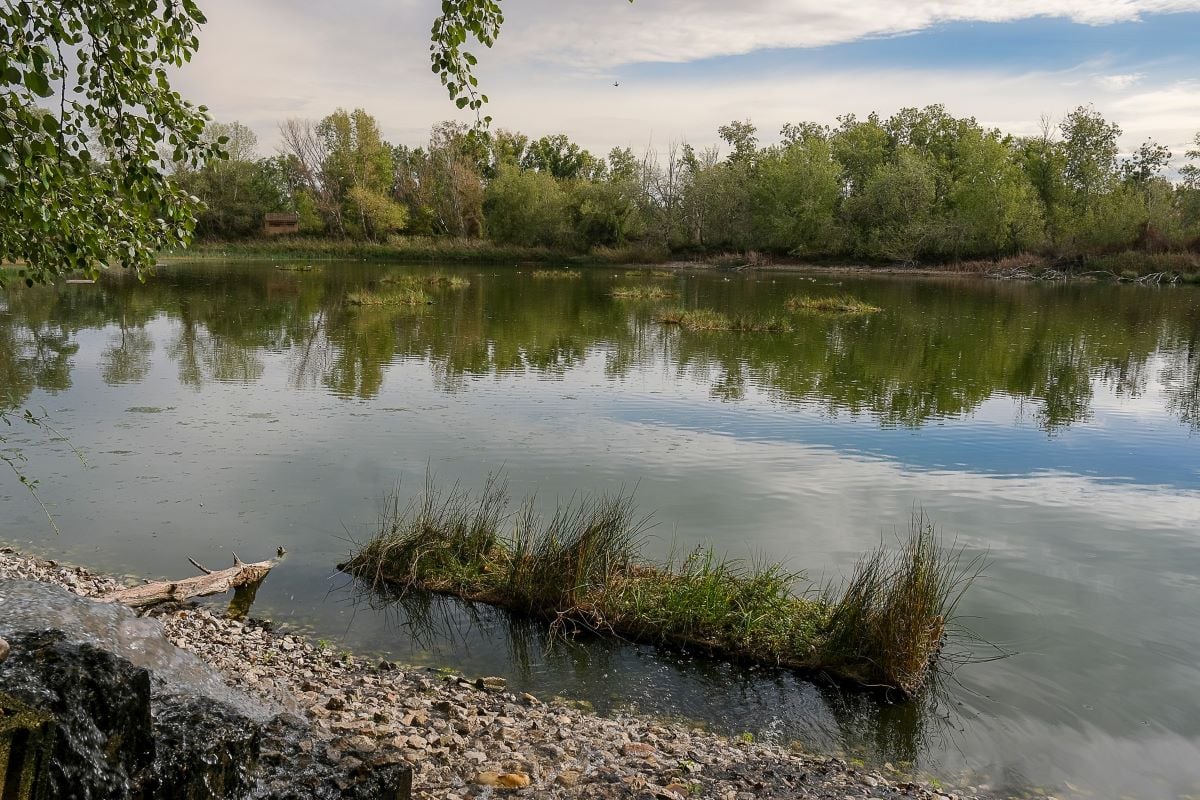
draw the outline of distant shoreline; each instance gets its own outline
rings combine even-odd
[[[497,245],[481,240],[423,239],[402,240],[384,244],[313,238],[198,242],[189,249],[162,255],[161,260],[166,263],[196,260],[357,261],[412,263],[522,265],[557,265],[567,267],[651,267],[674,271],[697,270],[803,272],[945,276],[980,276],[992,278],[1038,280],[1085,279],[1148,283],[1200,283],[1200,254],[1127,251],[1113,254],[1061,258],[1032,254],[948,263],[873,263],[865,261],[804,260],[791,257],[775,257],[754,252],[703,254],[690,258],[660,250],[635,247],[604,249],[582,254],[540,248]]]

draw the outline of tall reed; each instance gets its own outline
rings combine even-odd
[[[978,561],[961,568],[959,553],[941,548],[933,524],[923,515],[915,515],[907,538],[894,551],[881,546],[863,557],[843,585],[797,591],[803,575],[775,562],[744,562],[721,557],[710,547],[696,549],[684,558],[655,564],[640,557],[649,517],[639,516],[631,494],[623,491],[596,496],[581,495],[559,506],[549,518],[536,513],[534,500],[528,497],[512,514],[504,480],[493,475],[477,494],[455,485],[442,491],[428,478],[422,495],[402,506],[394,493],[381,517],[379,533],[355,551],[343,568],[372,587],[402,594],[419,589],[495,605],[521,615],[547,619],[554,630],[584,630],[618,635],[633,640],[697,648],[731,659],[824,672],[861,684],[892,687],[909,696],[919,691],[939,653],[958,599],[978,572]]]

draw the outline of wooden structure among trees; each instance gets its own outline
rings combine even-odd
[[[264,235],[271,236],[290,234],[294,234],[298,232],[299,215],[294,213],[266,213],[264,217],[263,230]]]

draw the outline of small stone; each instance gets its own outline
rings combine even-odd
[[[530,785],[530,779],[527,774],[519,772],[512,772],[500,773],[488,771],[477,773],[474,782],[480,785],[499,788],[523,788]]]
[[[541,755],[554,760],[560,760],[564,757],[565,751],[560,747],[552,743],[546,742],[537,745],[536,750]]]
[[[651,757],[655,754],[655,750],[651,745],[640,742],[632,742],[625,744],[622,749],[623,754],[627,757],[647,758]]]
[[[372,753],[378,749],[378,745],[371,737],[363,735],[353,736],[346,740],[346,747],[352,750],[363,753]]]
[[[420,750],[425,750],[428,746],[428,742],[424,737],[417,735],[412,735],[407,738],[406,741],[407,746],[413,749]]]
[[[481,677],[475,681],[476,688],[495,692],[499,692],[505,689],[507,684],[506,679],[499,677]]]
[[[329,698],[325,705],[325,709],[332,711],[340,711],[345,709],[346,705],[344,701],[340,698],[335,696]]]

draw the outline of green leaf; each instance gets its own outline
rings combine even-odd
[[[44,73],[35,71],[25,72],[24,79],[24,83],[27,88],[35,94],[43,98],[51,96],[53,92],[48,78]]]

